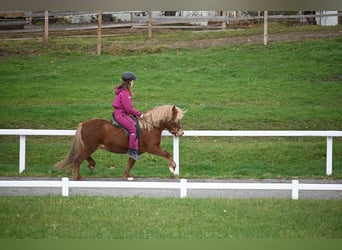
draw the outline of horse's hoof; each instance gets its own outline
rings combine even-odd
[[[125,177],[124,180],[127,181],[133,181],[134,179],[134,177]]]
[[[91,173],[95,168],[95,166],[88,165],[88,167]]]
[[[175,175],[175,168],[171,167],[169,167],[169,171],[174,175]]]

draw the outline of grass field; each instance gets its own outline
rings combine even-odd
[[[146,42],[146,35],[135,34],[104,39],[106,54],[99,56],[87,52],[96,45],[96,40],[88,38],[77,39],[58,37],[51,39],[48,45],[36,40],[0,41],[0,90],[0,128],[51,129],[75,129],[79,122],[96,117],[110,119],[113,86],[117,84],[123,71],[132,70],[139,76],[134,91],[135,106],[143,111],[160,104],[174,104],[187,110],[183,123],[185,130],[342,130],[342,38],[270,44],[266,46],[256,44],[212,47],[207,49],[167,49],[163,48],[132,50],[125,48],[114,54],[111,45],[116,43],[134,45],[134,41]],[[264,199],[182,199],[91,197],[0,197],[0,238],[25,239],[233,239],[342,239],[341,201]],[[333,173],[331,177],[325,177],[325,138],[239,138],[183,137],[180,142],[180,151],[181,178],[329,178],[340,179],[342,175],[342,138],[334,138]],[[53,167],[54,163],[62,159],[69,149],[72,137],[28,137],[25,176],[65,176],[64,172],[57,172]],[[99,165],[92,174],[83,165],[82,174],[86,177],[121,177],[127,160],[126,156],[115,155],[102,151],[98,151],[93,155]],[[18,176],[18,136],[0,136],[0,176]],[[131,174],[140,177],[169,177],[167,163],[162,159],[145,153],[136,164]],[[172,41],[239,36],[234,32],[203,32],[199,33],[177,32],[155,34],[153,39]],[[162,146],[172,152],[172,138],[163,138]],[[261,29],[251,30],[248,34],[259,34]],[[271,32],[281,32],[274,27],[270,27]],[[320,27],[306,27],[310,29],[325,29]]]
[[[157,105],[174,104],[187,110],[182,124],[186,130],[342,130],[342,67],[342,38],[285,43],[276,43],[265,46],[257,44],[213,47],[206,49],[170,49],[152,53],[144,52],[115,55],[106,54],[99,57],[93,54],[61,50],[52,46],[63,38],[56,38],[48,48],[28,56],[15,55],[2,57],[0,61],[0,128],[65,129],[75,129],[79,122],[96,117],[110,119],[112,110],[111,103],[113,97],[112,88],[119,82],[122,71],[133,70],[138,76],[134,91],[135,106],[143,112]],[[325,138],[188,138],[181,138],[181,177],[193,178],[290,178],[294,177],[325,178]],[[72,137],[27,137],[27,169],[23,175],[44,176],[59,176],[66,174],[54,171],[53,164],[62,159],[69,149]],[[0,142],[1,176],[18,176],[18,137],[2,136]],[[99,151],[94,154],[99,166],[91,176],[122,176],[127,157]],[[143,155],[131,173],[140,177],[169,177],[166,161],[155,156]],[[333,178],[340,178],[342,173],[342,151],[341,138],[335,138],[333,156]],[[163,138],[163,147],[172,152],[172,138]],[[39,41],[31,41],[25,48],[34,50],[39,45]],[[6,45],[19,51],[18,42],[5,41]],[[80,48],[88,41],[78,40]],[[89,172],[83,167],[84,176],[90,176]]]
[[[342,235],[341,201],[335,201],[301,200],[297,201],[264,199],[253,200],[225,199],[189,199],[141,198],[137,197],[129,198],[79,197],[66,198],[60,197],[0,197],[0,238],[61,239],[162,239],[340,239]]]

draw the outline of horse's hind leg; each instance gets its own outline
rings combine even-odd
[[[87,160],[89,164],[88,165],[89,170],[92,171],[95,169],[96,163],[94,159],[90,156],[87,156],[89,157],[85,160]]]
[[[74,163],[74,179],[77,180],[81,180],[85,179],[80,175],[80,166],[83,161],[86,160],[90,163],[89,164],[94,163],[93,165],[95,168],[95,161],[89,156],[97,149],[93,149],[91,150],[86,150],[81,153],[80,154],[79,156],[75,158]],[[90,162],[89,161],[90,159]]]
[[[74,179],[75,180],[82,180],[83,178],[80,174],[80,167],[79,163],[77,166],[75,163],[73,171]]]

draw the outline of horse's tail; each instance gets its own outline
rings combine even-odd
[[[55,168],[60,169],[62,169],[66,167],[72,167],[76,158],[79,157],[79,156],[82,151],[84,147],[81,134],[82,128],[82,123],[79,124],[74,137],[72,146],[70,151],[66,157],[61,161],[55,164]]]

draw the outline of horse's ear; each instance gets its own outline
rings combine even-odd
[[[173,106],[172,109],[172,113],[173,119],[176,119],[177,117],[177,110],[176,106]]]

